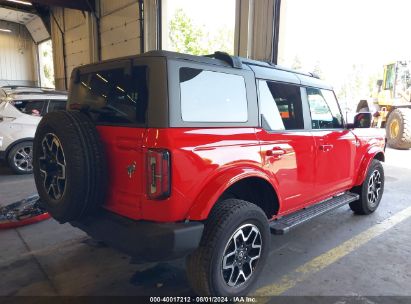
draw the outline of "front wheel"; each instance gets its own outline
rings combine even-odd
[[[378,207],[380,203],[384,190],[384,184],[385,180],[383,167],[380,161],[373,159],[368,169],[366,178],[361,186],[355,187],[352,191],[360,195],[360,197],[357,201],[350,203],[350,208],[357,214],[363,215],[367,215],[373,213]]]
[[[249,292],[262,270],[270,248],[269,229],[267,217],[263,211],[257,206],[248,202],[236,199],[228,199],[218,203],[212,210],[206,223],[204,233],[199,247],[187,260],[187,273],[190,284],[196,293],[200,295],[225,296],[238,296],[245,295]]]

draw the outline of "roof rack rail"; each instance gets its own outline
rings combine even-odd
[[[312,77],[320,79],[319,78],[319,77],[314,74],[310,72],[300,71],[302,70],[296,70],[279,65],[277,65],[271,62],[267,61],[264,63],[266,63],[273,68],[284,71],[292,72],[293,73],[303,75]]]
[[[208,55],[204,55],[204,57],[206,57],[218,59],[223,61],[229,64],[234,68],[242,69],[242,62],[240,58],[236,56],[232,56],[225,52],[222,52],[218,51],[213,54]]]

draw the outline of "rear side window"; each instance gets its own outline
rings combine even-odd
[[[263,119],[263,127],[270,130],[293,130],[304,129],[304,122],[300,87],[292,85],[260,80],[259,83],[259,89],[260,109]]]
[[[333,92],[329,90],[320,89],[312,88],[307,88],[307,95],[311,114],[312,126],[313,129],[324,129],[343,128],[343,122],[342,115],[339,108],[338,103]]]
[[[66,110],[66,101],[62,100],[50,100],[48,108],[48,113],[56,111]]]
[[[26,100],[18,101],[18,100],[13,102],[13,105],[22,113],[34,116],[39,116],[43,115],[44,106],[46,101],[44,100]]]
[[[248,118],[248,111],[245,80],[242,76],[218,72],[189,68],[181,68],[179,74],[180,80],[181,108],[183,121],[190,122],[247,122]]]
[[[79,82],[75,84],[72,93],[70,107],[72,109],[81,109],[87,111],[95,122],[99,124],[142,125],[146,123],[146,115],[148,100],[148,94],[146,76],[146,67],[140,66],[132,68],[131,72],[126,73],[124,68],[106,70],[102,70],[97,72],[81,74]]]

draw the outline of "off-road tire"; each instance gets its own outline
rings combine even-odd
[[[51,215],[57,220],[62,223],[79,219],[95,211],[103,203],[107,186],[107,174],[105,152],[94,124],[86,114],[76,111],[57,111],[45,115],[38,126],[34,140],[33,155],[34,176],[37,189],[42,203]],[[42,145],[45,138],[51,135],[59,140],[64,153],[65,163],[65,185],[63,194],[57,199],[46,190],[44,174],[40,170],[40,158],[45,153]]]
[[[383,167],[380,161],[373,159],[368,169],[366,177],[362,185],[355,187],[351,191],[360,195],[360,199],[349,204],[350,208],[356,214],[363,215],[367,215],[373,213],[378,207],[382,198],[384,190],[384,184],[385,180]],[[380,175],[382,183],[379,195],[375,205],[370,204],[368,197],[368,191],[370,181],[375,171],[378,171]]]
[[[411,148],[411,108],[399,108],[392,111],[388,118],[386,125],[387,142],[388,146],[397,149],[403,149],[403,150]],[[392,137],[391,130],[390,132],[391,125],[396,119],[399,124],[399,132],[396,137]]]
[[[263,211],[257,206],[246,201],[235,199],[227,199],[216,204],[211,211],[207,220],[199,248],[187,258],[187,275],[189,282],[193,289],[198,295],[205,296],[236,296],[248,294],[263,268],[270,248],[270,235],[267,217]],[[261,234],[262,247],[259,261],[255,266],[254,271],[248,280],[238,287],[230,287],[224,280],[221,271],[223,254],[226,248],[227,243],[236,230],[246,224],[251,224],[257,226]]]
[[[18,152],[26,147],[31,149],[32,152],[33,147],[33,143],[30,141],[26,141],[17,144],[11,148],[7,155],[7,161],[9,166],[14,173],[17,174],[21,175],[26,174],[31,174],[33,173],[33,169],[28,168],[27,170],[24,170],[24,168],[20,168],[16,165],[15,161],[15,157]],[[29,159],[25,160],[29,163],[26,163],[32,167],[32,155],[28,155],[27,158]]]

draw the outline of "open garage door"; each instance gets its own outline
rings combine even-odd
[[[103,0],[101,4],[100,31],[101,47],[101,54],[102,60],[136,54],[140,52],[140,34],[139,9],[138,1],[134,0],[121,0],[117,1]]]

